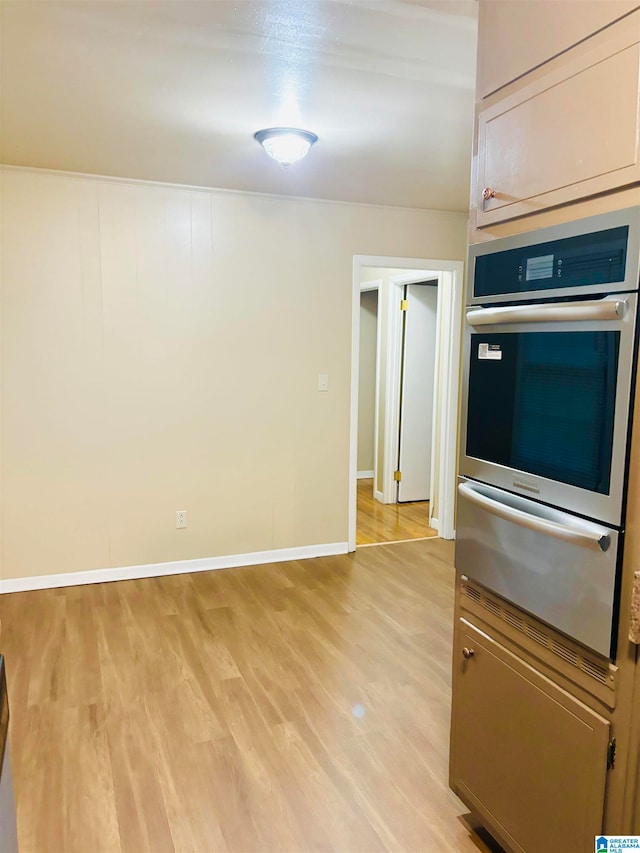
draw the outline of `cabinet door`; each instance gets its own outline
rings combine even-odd
[[[573,50],[573,58],[509,96],[480,112],[478,123],[478,144],[477,225],[481,227],[628,185],[640,180],[638,125],[639,118],[640,16],[638,11],[609,29],[607,38],[587,49],[586,43]],[[495,194],[488,198],[483,197],[485,189]]]
[[[578,8],[574,0],[528,0],[522,3],[511,0],[479,0],[477,91],[479,97],[483,98],[588,37],[638,7],[638,0],[581,0]]]
[[[454,657],[454,685],[451,750],[451,786],[486,823],[488,829],[509,849],[523,853],[582,851],[593,851],[594,836],[601,833],[609,735],[609,723],[511,652],[465,620],[460,618]]]

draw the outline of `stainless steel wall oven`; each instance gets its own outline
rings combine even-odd
[[[580,642],[606,656],[613,654],[611,644],[614,625],[618,554],[623,532],[627,454],[634,374],[640,251],[640,208],[636,207],[470,247],[465,339],[456,564],[461,571]]]

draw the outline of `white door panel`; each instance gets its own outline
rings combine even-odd
[[[407,286],[408,307],[406,311],[403,357],[403,372],[400,423],[399,458],[401,477],[398,490],[398,498],[400,502],[428,500],[430,496],[431,474],[431,452],[433,423],[437,302],[437,287],[430,285],[414,284]]]

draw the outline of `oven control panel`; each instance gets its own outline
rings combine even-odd
[[[624,282],[629,232],[629,226],[621,226],[597,232],[562,238],[539,244],[481,255],[476,258],[473,285],[473,296],[477,298],[555,289],[619,283]]]

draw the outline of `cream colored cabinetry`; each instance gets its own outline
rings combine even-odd
[[[450,786],[508,851],[535,853],[559,850],[592,851],[594,834],[640,834],[640,648],[628,640],[634,574],[640,567],[640,382],[636,390],[623,555],[619,586],[615,661],[604,660],[481,587],[477,589],[458,573],[455,611]],[[470,242],[475,243],[640,204],[640,90],[640,4],[605,0],[480,0],[478,77],[470,217]],[[609,760],[615,742],[615,761]]]
[[[454,649],[454,692],[452,722],[451,786],[508,851],[558,851],[592,851],[594,836],[602,832],[603,812],[610,724],[606,719],[553,682],[516,653],[465,618],[459,618]]]
[[[483,0],[479,8],[479,26],[481,37],[478,47],[477,94],[483,98],[572,47],[636,8],[638,0],[545,0]]]
[[[640,122],[640,9],[614,23],[489,98],[480,100],[477,107],[476,150],[472,204],[478,229],[637,184],[640,180],[640,147],[638,130]],[[565,3],[546,4],[550,10]],[[516,7],[528,7],[529,3],[517,3]]]

